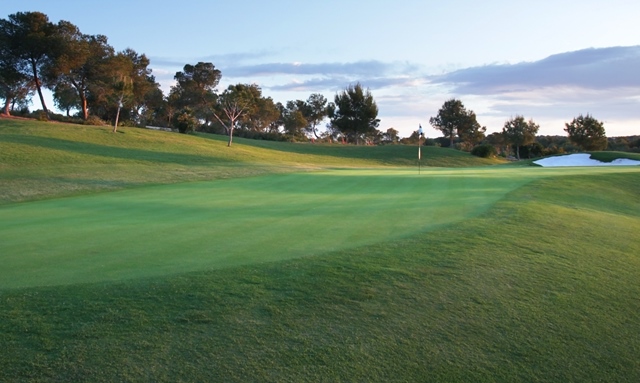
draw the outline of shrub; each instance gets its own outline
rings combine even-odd
[[[495,157],[497,154],[496,148],[492,145],[488,144],[480,144],[482,145],[475,146],[471,151],[472,155],[484,158],[488,158]]]
[[[174,125],[178,128],[179,132],[184,134],[193,133],[197,125],[197,121],[192,112],[189,108],[185,108],[179,112],[174,118]]]
[[[103,126],[107,124],[103,121],[103,120],[98,117],[93,115],[89,115],[89,116],[83,123],[84,125],[88,125]]]

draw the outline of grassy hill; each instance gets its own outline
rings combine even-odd
[[[358,167],[392,167],[417,166],[417,151],[415,147],[397,145],[381,147],[363,146],[298,144],[236,139],[232,148],[226,148],[226,137],[213,135],[186,135],[135,128],[124,128],[114,135],[110,128],[6,119],[0,119],[0,204],[19,201],[103,190],[112,190],[150,184],[160,184],[226,178],[235,178],[263,174],[333,168]],[[499,160],[481,159],[459,151],[431,147],[424,148],[422,166],[443,167],[478,166],[499,163]]]
[[[444,149],[427,148],[431,167],[417,174],[412,147],[351,147],[243,141],[229,150],[223,139],[127,129],[119,135],[102,128],[0,120],[0,186],[4,199],[0,209],[0,364],[0,381],[223,381],[227,382],[372,381],[576,382],[595,381],[637,382],[640,378],[640,283],[640,167],[557,169],[511,166],[482,166],[482,160]]]

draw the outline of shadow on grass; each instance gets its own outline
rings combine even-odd
[[[201,164],[232,163],[239,160],[231,160],[218,157],[179,153],[117,147],[80,142],[47,137],[41,137],[7,134],[9,135],[0,135],[0,142],[12,143],[57,150],[61,150],[78,154],[99,156],[109,158],[138,161],[146,161],[158,163],[166,163],[186,165],[191,164]]]
[[[364,145],[315,143],[297,143],[261,140],[247,139],[238,137],[233,139],[235,143],[253,147],[295,154],[324,156],[347,159],[375,160],[385,165],[406,166],[417,166],[417,145]],[[423,158],[423,166],[450,166],[454,167],[467,166],[481,166],[495,164],[494,161],[472,156],[468,153],[453,149],[423,146],[422,150]],[[212,134],[200,133],[196,135],[202,138],[219,141],[226,140],[226,136]]]

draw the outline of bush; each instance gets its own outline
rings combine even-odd
[[[193,133],[198,123],[196,118],[193,115],[192,111],[188,108],[183,108],[175,117],[174,115],[174,120],[173,125],[177,128],[180,133],[186,134]]]
[[[434,146],[439,147],[441,146],[440,142],[433,138],[426,138],[424,144],[424,146]]]
[[[48,117],[47,113],[42,110],[38,110],[32,113],[33,117],[39,121],[48,121],[49,118]]]
[[[103,126],[107,124],[103,121],[103,120],[98,117],[93,115],[89,115],[89,116],[83,123],[84,125],[88,125]]]
[[[481,145],[475,146],[471,151],[472,155],[484,158],[491,158],[496,156],[497,152],[496,148],[492,145],[488,144],[483,144]]]

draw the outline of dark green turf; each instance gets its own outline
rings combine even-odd
[[[432,382],[637,382],[640,378],[640,300],[640,240],[639,172],[605,173],[545,178],[513,191],[482,215],[450,226],[400,239],[313,257],[218,270],[120,282],[4,290],[0,292],[0,340],[4,350],[0,362],[0,380],[9,382],[38,381],[152,381],[297,382],[303,381]]]
[[[640,199],[640,167],[560,169],[510,166],[451,169],[397,169],[411,160],[415,147],[363,148],[241,142],[229,151],[220,137],[198,137],[130,129],[116,136],[101,128],[0,120],[0,341],[0,382],[218,381],[229,382],[395,382],[640,382]],[[480,164],[465,154],[434,147],[429,153],[432,166]]]
[[[0,207],[0,250],[3,266],[0,270],[0,288],[90,282],[142,277],[315,255],[400,238],[458,222],[481,213],[507,193],[536,175],[484,169],[471,171],[425,170],[419,175],[417,171],[367,170],[331,171],[255,177],[239,179],[148,187],[132,190],[33,202]]]

